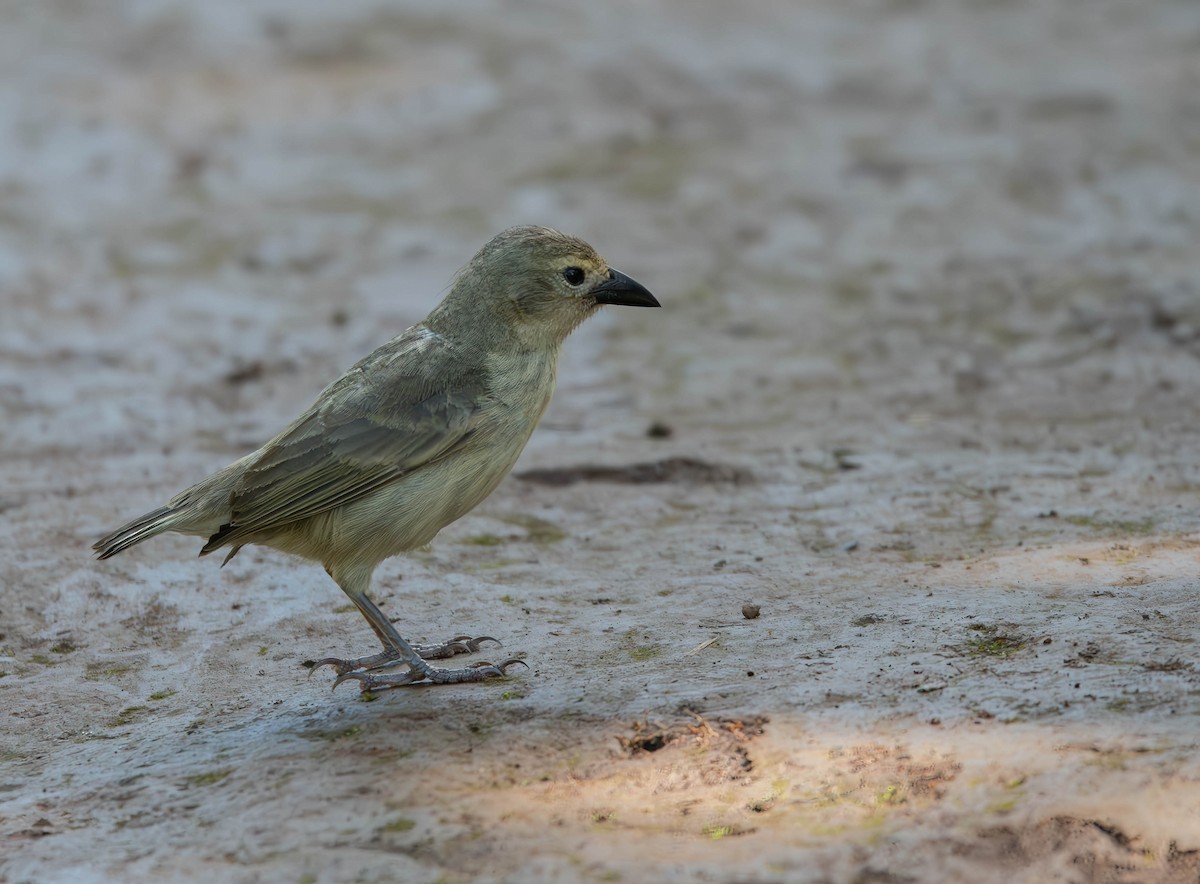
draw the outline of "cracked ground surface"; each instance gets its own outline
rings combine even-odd
[[[0,881],[449,881],[1196,881],[1200,873],[1200,672],[1198,666],[1200,235],[1200,5],[1056,0],[759,3],[468,4],[362,3],[38,4],[11,11],[0,42]],[[665,310],[603,314],[567,341],[557,397],[512,478],[424,552],[380,567],[373,596],[413,641],[488,633],[532,667],[498,683],[391,691],[368,701],[302,662],[374,651],[370,630],[318,567],[250,547],[222,570],[189,539],[166,536],[102,564],[89,559],[90,540],[268,439],[346,366],[426,313],[460,264],[497,229],[534,221],[576,232],[661,298]]]

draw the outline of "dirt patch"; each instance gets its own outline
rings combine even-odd
[[[1200,879],[1200,851],[1180,851],[1174,841],[1168,844],[1165,853],[1143,845],[1118,828],[1100,821],[1067,816],[1056,816],[1019,829],[1003,826],[982,830],[975,845],[956,845],[953,849],[962,855],[1016,869],[1041,868],[1047,880],[1061,877],[1087,882],[1112,882],[1116,884],[1138,884],[1145,881],[1190,883]]]
[[[750,482],[753,478],[748,471],[726,465],[709,463],[691,458],[675,457],[653,462],[618,466],[584,466],[527,470],[517,474],[518,479],[537,484],[555,487],[569,486],[581,482],[603,482],[621,484],[685,483],[694,485],[731,483],[736,484]]]

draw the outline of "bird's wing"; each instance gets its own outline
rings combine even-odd
[[[406,342],[403,337],[368,357],[324,392],[313,407],[262,449],[261,455],[250,464],[231,492],[232,517],[204,546],[202,554],[238,540],[333,509],[361,497],[450,452],[473,432],[486,392],[477,376],[461,373],[451,382],[432,383],[438,372],[431,370],[444,360],[420,351],[429,343],[419,338]],[[398,365],[406,355],[413,357],[406,373]]]

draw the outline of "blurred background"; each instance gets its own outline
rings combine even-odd
[[[551,3],[276,2],[7,3],[0,96],[0,273],[6,353],[31,361],[99,358],[105,364],[85,382],[130,388],[138,372],[178,371],[220,399],[228,374],[274,384],[275,363],[321,361],[298,381],[302,390],[425,313],[460,265],[493,233],[513,223],[545,223],[579,234],[671,302],[671,317],[626,316],[621,325],[653,324],[656,342],[638,379],[671,387],[674,407],[711,425],[710,399],[727,405],[723,376],[768,386],[751,408],[780,418],[793,407],[789,385],[838,387],[848,380],[877,393],[856,403],[888,414],[968,409],[989,386],[989,417],[1011,404],[1047,421],[1073,406],[1056,398],[1030,403],[1029,387],[1050,388],[1078,351],[1147,333],[1199,350],[1195,281],[1200,161],[1200,7],[1186,0],[1132,4],[1099,0],[878,0],[844,3],[617,2],[566,7]],[[142,404],[124,394],[86,417],[103,442],[166,420],[156,394]],[[54,404],[54,391],[9,386],[5,448],[49,441],[20,411]],[[1138,409],[1145,398],[1113,390],[1115,410]],[[214,345],[195,346],[197,324],[214,334]],[[1164,394],[1146,367],[1149,393]]]
[[[1200,351],[1195,275],[1200,163],[1200,10],[1194,2],[868,0],[846,3],[617,2],[567,7],[551,3],[351,3],[12,3],[5,12],[0,110],[0,273],[6,353],[28,360],[102,361],[85,383],[119,385],[122,403],[98,403],[86,422],[103,443],[138,432],[197,413],[162,414],[160,396],[128,396],[140,372],[177,371],[216,400],[229,395],[228,376],[275,386],[281,365],[320,362],[297,380],[302,390],[424,314],[461,263],[493,233],[513,223],[542,223],[575,232],[671,302],[671,317],[626,316],[621,325],[653,324],[655,347],[639,354],[639,382],[669,385],[677,420],[713,424],[713,403],[734,423],[749,420],[740,386],[763,385],[752,414],[784,420],[795,407],[791,386],[864,387],[873,394],[842,405],[893,419],[947,409],[960,416],[990,387],[986,420],[1011,407],[1048,422],[1075,406],[1052,393],[1078,352],[1148,333]],[[45,443],[62,429],[21,420],[22,409],[54,405],[53,383],[33,391],[9,384],[5,448]],[[1126,392],[1081,375],[1082,392],[1117,397],[1113,410],[1137,410],[1176,379],[1116,364],[1106,371],[1147,373]],[[214,334],[213,345],[195,346],[197,324]],[[1134,427],[1111,430],[1135,445]]]
[[[0,4],[0,672],[9,695],[0,756],[12,785],[0,821],[25,852],[12,880],[63,878],[106,858],[117,881],[244,865],[301,880],[385,879],[402,852],[413,880],[636,878],[662,854],[662,875],[875,881],[926,880],[931,844],[975,879],[1049,879],[1067,842],[1124,868],[1200,848],[1193,727],[1200,682],[1191,662],[1200,481],[1200,4],[1194,0],[688,0],[385,2],[46,0]],[[659,297],[663,311],[606,311],[566,343],[558,396],[518,469],[699,461],[661,484],[579,484],[565,492],[513,479],[422,557],[381,567],[380,594],[431,638],[480,625],[540,662],[504,696],[416,691],[366,706],[303,682],[299,661],[361,644],[363,631],[319,569],[250,549],[223,571],[192,561],[193,541],[167,538],[100,567],[85,556],[91,538],[262,443],[351,363],[426,314],[473,252],[500,229],[527,222],[575,232]],[[720,786],[660,775],[613,781],[612,736],[637,716],[695,725],[685,709],[773,722]],[[395,810],[445,822],[443,793],[473,807],[491,782],[494,818],[404,827]],[[859,742],[931,746],[937,789],[919,787],[904,751],[842,750]],[[544,809],[559,815],[582,855],[542,854]],[[1103,733],[1118,761],[1102,766],[1086,748]],[[371,752],[387,752],[393,779],[381,786]],[[154,766],[139,787],[122,786],[133,763]],[[1093,817],[1122,835],[1094,845]],[[742,621],[742,603],[762,604],[762,618]]]

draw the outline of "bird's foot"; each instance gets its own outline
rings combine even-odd
[[[345,659],[329,657],[313,662],[309,670],[309,676],[319,668],[327,665],[333,667],[340,677],[359,670],[364,672],[395,665],[402,661],[401,653],[391,649],[385,649],[382,653],[353,659]]]
[[[500,646],[501,642],[493,637],[489,636],[472,637],[468,635],[458,635],[438,645],[430,646],[414,645],[414,649],[424,660],[445,659],[459,654],[476,653],[483,642],[493,642]]]
[[[355,671],[371,671],[392,667],[404,662],[403,656],[399,651],[388,648],[380,653],[353,659],[346,659],[329,657],[319,660],[312,664],[308,674],[325,665],[333,666],[339,677]],[[416,653],[425,660],[449,658],[459,654],[474,653],[478,651],[482,643],[489,641],[501,644],[498,640],[490,636],[473,637],[465,635],[458,635],[438,645],[430,646],[413,646]]]
[[[334,689],[347,680],[358,680],[363,693],[399,687],[426,684],[452,684],[483,681],[506,676],[508,667],[519,664],[528,668],[528,664],[516,657],[497,664],[481,661],[460,669],[444,669],[427,666],[410,668],[407,672],[394,676],[378,676],[364,670],[349,671],[339,674],[333,685]]]

